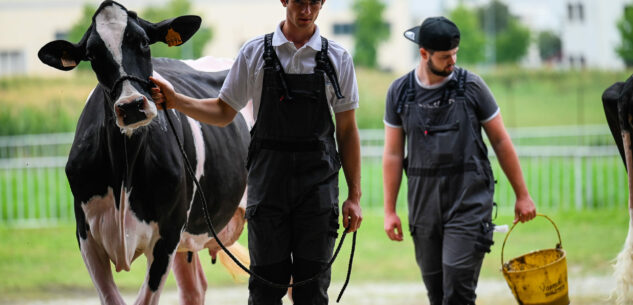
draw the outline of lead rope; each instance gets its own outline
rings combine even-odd
[[[214,237],[222,249],[239,267],[253,277],[271,287],[285,289],[292,287],[296,287],[304,285],[315,280],[321,275],[329,269],[338,255],[347,233],[350,223],[343,233],[333,256],[327,264],[326,267],[317,273],[312,278],[289,284],[280,284],[272,282],[253,272],[239,261],[224,245],[218,237],[216,232],[213,226],[208,212],[206,199],[202,191],[199,182],[196,178],[190,162],[185,152],[182,144],[176,132],[171,119],[169,115],[169,111],[163,105],[163,110],[174,135],[181,153],[185,162],[185,167],[188,173],[192,178],[197,187],[197,191],[201,198],[202,202],[202,208],[206,223]],[[355,248],[357,232],[353,232],[353,239],[346,280],[337,299],[337,304],[339,301],[350,280],[353,258]]]

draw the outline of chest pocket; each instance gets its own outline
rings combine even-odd
[[[417,149],[421,154],[428,165],[438,165],[451,164],[459,160],[463,160],[463,155],[461,152],[460,122],[464,119],[460,115],[459,106],[452,102],[435,108],[428,108],[418,104],[416,106],[417,118],[417,123],[415,127],[418,131],[417,133],[421,135],[413,145],[417,145]]]

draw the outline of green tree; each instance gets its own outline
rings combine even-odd
[[[67,35],[67,40],[73,43],[79,42],[92,23],[92,17],[97,8],[93,5],[88,4],[84,4],[82,11],[82,14],[79,20],[72,26]],[[89,62],[83,61],[76,67],[77,70],[81,70],[83,71],[91,69]]]
[[[379,43],[389,37],[389,26],[382,20],[382,15],[386,5],[379,0],[354,0],[353,6],[356,16],[354,24],[355,28],[355,38],[354,63],[361,66],[370,67],[377,67],[377,50]]]
[[[485,59],[485,51],[484,47],[485,43],[485,34],[479,26],[476,12],[462,5],[460,5],[450,12],[449,17],[459,27],[461,36],[458,57],[458,61],[467,64],[473,64],[483,62]]]
[[[526,26],[522,25],[517,17],[510,14],[508,6],[499,0],[492,0],[489,4],[479,8],[478,13],[480,24],[487,36],[487,41],[494,44],[492,50],[494,50],[494,63],[516,63],[527,54],[531,36],[530,31]]]
[[[628,67],[633,66],[633,7],[629,5],[625,8],[623,16],[618,20],[616,25],[620,35],[621,43],[616,49],[617,54],[619,55]]]
[[[196,58],[201,57],[204,47],[213,37],[213,33],[211,28],[201,26],[200,28],[192,38],[182,45],[177,47],[169,47],[165,44],[161,43],[152,44],[151,48],[152,56],[157,57],[186,58]],[[178,16],[191,14],[191,3],[187,0],[172,0],[162,7],[152,6],[144,10],[139,16],[148,21],[153,22],[159,22],[166,19],[170,19]]]
[[[495,48],[496,52],[496,63],[516,63],[527,54],[530,42],[530,32],[528,28],[522,25],[515,19],[509,20],[507,28],[503,31],[498,33],[495,40],[496,42]]]
[[[550,60],[557,57],[561,54],[562,45],[560,37],[551,31],[544,31],[539,33],[537,40],[539,51],[540,58],[545,61]]]
[[[178,47],[169,47],[165,44],[161,43],[156,43],[151,46],[151,52],[153,57],[190,58],[197,58],[202,56],[203,48],[212,38],[212,32],[211,28],[201,27],[192,38],[182,45]],[[189,0],[172,0],[163,7],[152,6],[144,10],[139,16],[144,19],[151,22],[157,22],[183,15],[191,14],[191,5]],[[68,40],[74,43],[79,41],[92,23],[92,17],[97,8],[92,5],[86,4],[83,8],[82,16],[71,28],[68,35]],[[89,69],[90,65],[86,62],[82,62],[77,68],[82,70]]]

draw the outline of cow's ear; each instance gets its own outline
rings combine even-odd
[[[38,55],[39,59],[44,63],[59,70],[68,71],[73,69],[85,58],[83,48],[76,44],[74,44],[64,40],[57,40],[48,43],[39,50]]]
[[[158,41],[162,41],[170,46],[178,46],[184,43],[194,35],[200,27],[201,19],[199,16],[187,15],[171,19],[165,20],[155,24],[150,23],[139,18],[139,20],[146,31],[150,39],[150,43],[154,43]]]

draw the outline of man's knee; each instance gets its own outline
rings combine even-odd
[[[479,268],[457,268],[445,265],[443,266],[444,274],[443,279],[444,291],[444,305],[475,305],[476,294],[475,292],[479,273]]]
[[[327,291],[330,284],[331,276],[330,269],[324,270],[328,263],[310,261],[299,258],[294,258],[293,265],[293,281],[298,282],[316,277],[313,281],[293,288],[292,295],[295,304],[300,305],[323,305],[328,304],[328,296]]]
[[[271,287],[253,276],[251,276],[249,280],[249,296],[248,305],[280,305],[282,304],[281,300],[286,293],[286,288],[279,288]],[[291,269],[290,258],[280,263],[262,266],[251,266],[251,271],[256,274],[271,282],[284,285],[288,284],[290,280]]]

